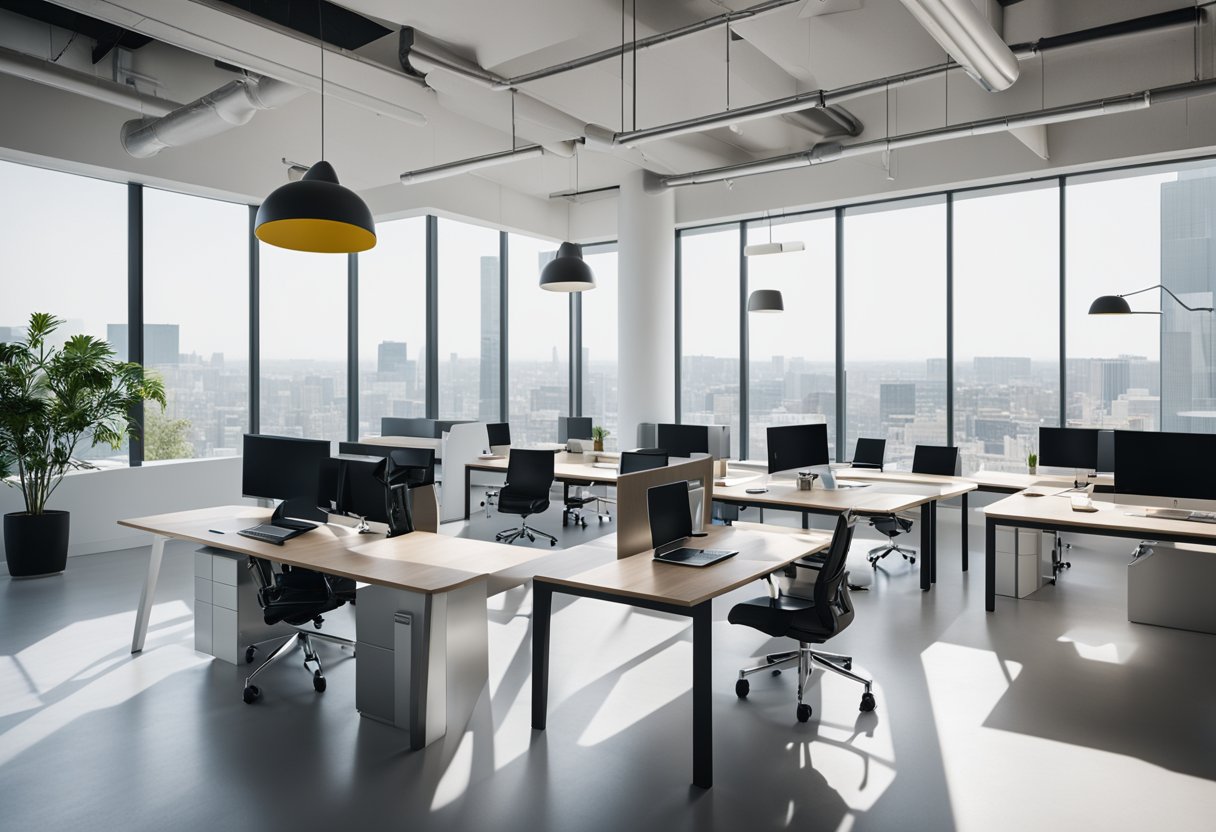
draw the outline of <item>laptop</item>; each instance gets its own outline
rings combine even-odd
[[[684,545],[692,536],[692,525],[687,481],[679,481],[649,488],[647,494],[647,505],[653,545],[655,549],[654,560],[669,563],[687,566],[706,566],[736,555],[736,550],[691,548]]]

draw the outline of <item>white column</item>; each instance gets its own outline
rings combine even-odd
[[[628,449],[637,446],[636,430],[640,422],[674,422],[675,408],[675,221],[674,190],[649,194],[644,187],[644,172],[640,170],[630,174],[622,181],[618,203],[619,401],[619,448]]]

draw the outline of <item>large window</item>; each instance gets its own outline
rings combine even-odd
[[[508,234],[508,390],[504,391],[507,401],[512,444],[517,446],[558,441],[557,418],[569,414],[570,385],[569,380],[569,323],[570,293],[542,290],[539,285],[540,269],[554,257],[558,245],[551,242],[518,234]]]
[[[767,459],[767,427],[826,421],[833,458],[836,414],[835,359],[835,223],[833,212],[788,219],[750,222],[747,226],[747,244],[801,241],[805,247],[802,251],[750,257],[747,262],[749,292],[759,289],[778,289],[783,295],[784,313],[749,315],[749,439],[748,458]]]
[[[607,450],[634,446],[632,439],[621,444],[618,428],[618,260],[616,243],[584,246],[584,259],[592,269],[596,282],[596,289],[581,293],[582,347],[582,415],[592,417],[595,423],[603,426],[610,432],[604,443]]]
[[[358,436],[379,435],[382,417],[421,417],[426,415],[425,368],[426,314],[426,217],[415,217],[377,224],[377,245],[359,256],[358,364],[359,372]]]
[[[155,404],[145,407],[145,461],[240,454],[242,434],[248,430],[248,206],[147,188],[144,192],[144,364],[163,377],[169,403],[163,414]]]
[[[268,434],[335,440],[347,438],[347,335],[348,255],[296,252],[260,243],[260,432]]]
[[[850,456],[857,437],[885,438],[887,464],[908,469],[915,445],[947,443],[946,392],[946,214],[944,197],[847,210],[844,220],[844,248],[846,396],[847,429],[839,432],[838,441],[845,441],[845,454]]]
[[[682,231],[679,236],[681,311],[681,360],[680,421],[686,424],[722,424],[731,426],[732,457],[740,455],[740,362],[739,358],[740,232],[737,224],[724,228],[713,228]]]
[[[70,335],[85,334],[110,340],[122,359],[126,360],[127,283],[127,188],[122,184],[0,161],[0,341],[23,339],[31,312],[47,312],[65,321],[53,337],[61,345]],[[91,447],[86,443],[76,451],[79,458],[107,459],[126,464],[127,449],[114,450],[107,445]]]
[[[964,193],[954,197],[953,269],[954,281],[954,443],[959,447],[964,474],[980,469],[1024,471],[1028,453],[1037,449],[1037,427],[1058,425],[1059,419],[1059,342],[1055,336],[1059,323],[1059,190],[1056,182],[1036,186]]]
[[[499,231],[442,218],[438,222],[438,261],[439,417],[446,419],[461,419],[500,422],[501,284]]]

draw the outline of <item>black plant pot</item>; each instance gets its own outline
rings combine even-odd
[[[46,511],[40,515],[33,515],[23,512],[11,513],[4,516],[4,535],[5,551],[9,574],[15,578],[37,577],[62,573],[66,565],[69,537],[69,511]]]

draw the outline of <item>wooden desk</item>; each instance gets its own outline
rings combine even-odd
[[[1061,496],[1030,497],[1017,493],[985,507],[985,607],[988,612],[995,612],[995,563],[996,531],[999,525],[1059,532],[1064,531],[1113,537],[1211,545],[1216,544],[1216,525],[1186,520],[1174,520],[1130,515],[1138,507],[1101,500],[1093,500],[1097,512],[1079,512],[1071,510],[1071,500]]]
[[[166,540],[176,539],[348,578],[371,585],[359,589],[356,623],[359,661],[356,670],[356,706],[361,714],[409,730],[411,748],[422,748],[445,734],[449,723],[463,727],[488,679],[487,581],[494,574],[545,556],[545,552],[417,531],[388,540],[380,534],[360,535],[351,527],[324,524],[279,546],[240,536],[235,532],[267,520],[269,509],[245,506],[222,506],[118,521],[120,525],[152,533],[153,543],[132,640],[133,654],[143,649]]]
[[[921,537],[920,580],[921,590],[928,591],[936,579],[936,505],[939,500],[958,495],[960,488],[971,490],[960,484],[934,485],[925,483],[907,484],[916,487],[901,491],[898,483],[876,483],[860,488],[844,488],[829,490],[817,487],[801,492],[793,480],[778,479],[769,482],[766,493],[747,494],[748,485],[714,487],[713,500],[742,506],[777,508],[804,512],[803,525],[807,525],[807,513],[835,516],[847,511],[862,515],[885,515],[909,511],[917,507],[921,509],[920,527]]]
[[[1053,473],[1033,473],[989,471],[982,469],[965,478],[975,483],[979,491],[1010,494],[1019,492],[1028,488],[1037,486],[1071,488],[1075,482],[1072,475]],[[1089,479],[1099,491],[1109,491],[1113,489],[1114,480],[1112,474],[1100,474]]]
[[[795,560],[828,548],[831,536],[825,533],[773,534],[715,526],[706,538],[697,539],[697,547],[735,549],[740,553],[729,559],[701,569],[653,561],[653,550],[624,558],[566,578],[535,576],[533,587],[533,624],[532,727],[538,731],[546,728],[552,594],[559,593],[608,601],[690,617],[693,623],[693,785],[707,789],[713,785],[712,718],[712,599],[765,576]]]

